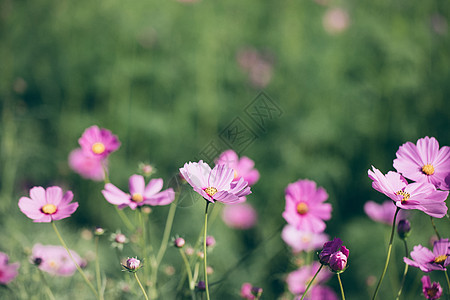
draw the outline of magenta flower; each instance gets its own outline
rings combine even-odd
[[[145,181],[143,176],[139,175],[132,175],[129,179],[129,186],[130,194],[126,193],[110,183],[105,184],[105,188],[101,191],[106,200],[112,204],[117,205],[120,210],[127,206],[134,210],[138,207],[145,205],[149,205],[153,206],[170,204],[174,200],[175,194],[172,188],[162,191],[163,183],[163,179],[152,179],[145,187]]]
[[[107,157],[110,153],[116,151],[120,146],[120,142],[116,136],[112,134],[109,130],[105,129],[101,129],[95,125],[86,129],[78,141],[81,147],[86,154],[95,157],[99,159],[103,159]]]
[[[241,202],[240,198],[250,194],[251,192],[247,182],[242,178],[237,181],[233,181],[234,177],[234,170],[225,165],[217,165],[211,170],[210,166],[201,160],[198,162],[190,162],[185,164],[183,168],[180,169],[181,174],[197,193],[199,193],[204,199],[213,203],[217,201],[227,204],[231,204]]]
[[[288,285],[288,288],[291,293],[295,295],[304,293],[309,282],[313,277],[320,267],[320,263],[316,262],[313,262],[312,265],[309,265],[301,267],[299,269],[288,274],[286,281]],[[331,277],[332,273],[327,270],[321,270],[312,284],[314,286],[323,283]]]
[[[372,167],[373,171],[368,170],[368,177],[373,180],[372,187],[376,190],[384,194],[394,201],[397,207],[404,209],[418,209],[433,217],[442,218],[447,213],[447,207],[445,201],[449,193],[448,191],[438,191],[433,184],[425,182],[408,184],[406,180],[400,174],[391,171],[384,175],[374,167]]]
[[[289,245],[294,253],[298,253],[302,251],[309,252],[318,249],[322,248],[323,244],[329,239],[328,235],[321,233],[314,233],[297,229],[295,226],[287,224],[284,228],[281,234],[281,236],[285,243]]]
[[[312,287],[311,287],[307,294],[304,298],[303,300],[337,300],[339,299],[335,292],[329,287],[328,286],[320,285],[316,285]],[[296,298],[296,300],[300,300],[302,295],[300,295]]]
[[[415,246],[412,252],[410,253],[412,260],[404,256],[404,262],[409,265],[415,267],[420,268],[424,272],[430,272],[436,270],[446,271],[446,267],[450,264],[450,246],[449,239],[442,239],[434,242],[433,252],[421,245]]]
[[[74,150],[69,154],[69,164],[70,168],[83,177],[89,179],[96,181],[104,181],[104,172],[103,168],[107,166],[107,160],[100,160],[90,155],[86,155],[86,154],[82,149],[78,148]]]
[[[245,156],[239,158],[235,151],[231,150],[226,150],[228,151],[223,152],[220,156],[216,162],[216,164],[225,164],[230,168],[234,170],[234,181],[238,181],[242,176],[246,182],[247,181],[250,186],[256,183],[259,179],[260,175],[258,170],[254,169],[254,161],[249,158]]]
[[[253,227],[256,223],[258,218],[257,213],[251,205],[247,203],[240,203],[238,204],[228,205],[223,208],[222,214],[222,218],[225,224],[231,228],[240,229],[248,229]]]
[[[393,165],[395,169],[405,177],[417,182],[428,182],[433,184],[436,188],[444,190],[450,190],[450,147],[445,146],[439,149],[439,142],[433,137],[426,137],[418,140],[416,145],[410,142],[403,144],[396,153],[397,158],[394,160]]]
[[[0,252],[0,284],[5,285],[12,281],[18,274],[18,270],[20,266],[20,263],[16,262],[17,263],[9,263],[9,259],[8,255],[2,252]]]
[[[128,258],[125,265],[123,263],[122,265],[124,268],[130,272],[135,272],[139,269],[141,268],[141,261],[136,258]]]
[[[328,195],[322,187],[316,188],[316,184],[314,181],[306,180],[299,180],[296,182],[288,185],[285,192],[286,203],[285,210],[282,215],[287,222],[299,229],[316,233],[323,232],[326,226],[323,220],[329,220],[331,217],[331,204],[322,202],[327,201]]]
[[[365,213],[374,221],[389,225],[392,225],[396,208],[392,201],[387,200],[380,204],[373,201],[369,201],[365,203],[364,208]],[[398,214],[397,219],[404,219],[406,214],[402,209]]]
[[[346,247],[341,244],[343,244],[340,238],[335,238],[331,241],[327,242],[323,245],[323,249],[319,255],[319,259],[321,264],[325,265],[329,265],[332,270],[336,272],[342,272],[345,268],[347,263],[347,259],[349,255],[349,251]]]
[[[64,196],[61,188],[57,186],[53,186],[46,189],[42,187],[33,187],[30,191],[30,198],[26,197],[21,197],[18,204],[21,211],[28,217],[34,220],[33,222],[49,222],[66,218],[76,211],[78,204],[77,202],[71,203],[74,194],[70,191],[67,191]]]
[[[253,300],[255,299],[255,297],[252,292],[252,289],[253,287],[251,283],[243,283],[241,287],[240,294],[240,295],[242,299]]]
[[[422,290],[425,297],[427,299],[435,300],[440,298],[442,294],[442,288],[439,282],[434,282],[431,285],[431,281],[429,276],[423,276],[421,280],[422,282]]]
[[[31,259],[32,263],[36,265],[39,269],[52,275],[59,276],[71,276],[77,271],[77,267],[70,257],[65,248],[61,246],[45,245],[37,244],[33,246]],[[70,250],[71,255],[80,267],[86,266],[86,261],[79,256],[74,250]]]

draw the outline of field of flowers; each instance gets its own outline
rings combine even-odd
[[[203,0],[143,1],[22,1],[0,0],[0,226],[0,299],[313,299],[448,299],[450,292],[448,269],[450,258],[448,199],[450,187],[450,71],[450,34],[448,30],[450,3],[439,1],[380,1],[365,4],[355,0],[262,1],[227,1],[216,3]]]

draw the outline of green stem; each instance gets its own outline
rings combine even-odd
[[[79,265],[73,257],[70,251],[59,232],[54,222],[52,221],[51,223],[54,230],[63,247],[65,248],[69,255],[69,256],[74,263],[78,271],[81,275],[85,281],[86,283],[92,291],[97,299],[100,299],[98,294],[97,292]]]
[[[340,287],[341,292],[342,300],[345,300],[345,298],[343,286],[341,280],[340,275],[338,272],[337,275]]]
[[[408,270],[409,265],[405,263],[405,266],[403,275],[399,291],[398,292],[396,300],[398,300],[400,297],[402,293],[402,291],[406,278],[406,277]],[[406,239],[403,239],[404,244],[405,248],[405,257],[407,257],[409,256],[407,244]]]
[[[142,237],[142,243],[141,248],[142,246],[141,252],[142,250],[142,256],[145,262],[149,263],[150,261],[147,256],[147,247],[146,230],[146,226],[145,221],[142,215],[143,214],[141,209],[139,207],[138,212],[138,216],[140,225],[141,223]],[[144,285],[147,285],[147,271],[151,269],[149,268],[145,268],[143,274],[144,272]]]
[[[434,222],[434,218],[430,216],[431,223],[438,239],[440,240],[441,238],[438,232]]]
[[[146,292],[141,283],[138,277],[136,272],[133,272],[136,280],[138,283],[143,293],[146,300],[150,300],[149,299]]]
[[[191,298],[194,300],[195,300],[195,292],[194,294],[195,283],[193,279],[192,274],[189,263],[187,259],[186,255],[182,249],[183,248],[179,248],[180,253],[183,259],[189,282],[189,288],[191,292]]]
[[[98,252],[99,254],[98,248],[99,240],[99,236],[96,236],[95,239],[95,248],[96,258],[95,262],[96,274],[97,287],[99,296],[101,300],[103,300],[103,296],[101,282],[100,266],[99,261],[99,257]]]
[[[387,256],[383,272],[380,278],[374,293],[372,300],[375,300],[378,293],[379,287],[380,287],[387,270],[389,264],[392,247],[394,234],[396,222],[397,215],[401,208],[397,207],[396,212],[395,212],[393,221],[391,233],[388,250]]]
[[[119,207],[115,206],[116,211],[123,222],[128,229],[128,230],[133,231],[135,230],[135,228],[134,226],[126,215],[123,210],[118,209],[118,208]]]
[[[204,228],[203,248],[204,252],[204,272],[205,284],[206,296],[207,300],[210,300],[208,283],[207,264],[207,248],[206,244],[207,232],[207,223],[208,209],[209,201],[206,201],[205,215]]]
[[[44,274],[42,272],[39,268],[37,268],[39,275],[41,279],[44,284],[47,294],[50,300],[55,300],[55,298],[51,290],[49,285],[45,278]]]
[[[175,213],[177,207],[176,203],[176,199],[171,205],[168,214],[164,231],[162,242],[159,250],[157,255],[157,259],[156,260],[158,265],[160,264],[164,256],[168,243],[169,240]]]
[[[450,294],[450,282],[448,274],[446,270],[444,271],[447,283],[448,289],[448,294]]]
[[[317,271],[314,276],[308,284],[308,285],[300,300],[303,300],[308,291],[316,277],[317,277],[318,274],[321,270],[324,265],[321,264],[321,265]]]

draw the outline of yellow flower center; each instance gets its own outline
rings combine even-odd
[[[402,204],[406,202],[410,197],[410,194],[401,190],[399,191],[394,194],[403,196],[403,199],[401,201]]]
[[[422,167],[422,172],[427,175],[433,175],[435,171],[433,165],[429,164],[427,164]]]
[[[297,205],[297,212],[301,215],[302,215],[306,214],[309,210],[308,205],[306,203],[302,202]]]
[[[301,240],[303,243],[307,243],[311,242],[311,238],[308,236],[303,236],[301,239]]]
[[[234,172],[234,178],[235,180],[238,176],[238,174],[235,170]]]
[[[131,198],[132,201],[139,203],[143,201],[143,196],[139,193],[134,193]]]
[[[45,205],[41,208],[41,210],[42,212],[49,215],[54,214],[56,212],[57,208],[54,204],[47,204]]]
[[[449,256],[445,255],[439,255],[441,256],[437,256],[434,260],[435,263],[439,264],[443,264],[447,258]]]
[[[52,269],[56,269],[58,266],[58,265],[54,260],[50,260],[52,261],[49,261],[49,265]]]
[[[213,187],[209,187],[205,189],[204,190],[208,195],[212,197],[212,196],[218,192],[219,191],[215,188]]]
[[[96,154],[101,154],[105,151],[105,147],[103,143],[97,142],[92,145],[92,151]]]

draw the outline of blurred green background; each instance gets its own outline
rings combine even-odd
[[[10,255],[12,261],[22,260],[22,270],[32,272],[27,264],[27,250],[36,242],[58,244],[48,224],[34,224],[18,211],[17,202],[33,186],[60,185],[73,191],[80,207],[72,218],[60,222],[72,248],[83,254],[92,250],[92,239],[77,239],[83,228],[104,227],[113,232],[122,225],[114,210],[100,195],[103,184],[85,180],[68,168],[67,158],[85,128],[95,124],[109,129],[119,137],[123,146],[110,157],[110,178],[115,185],[126,189],[128,177],[136,172],[139,161],[152,163],[166,182],[171,181],[185,162],[202,158],[202,151],[213,141],[221,141],[220,136],[238,116],[258,137],[238,154],[253,158],[261,176],[248,200],[259,213],[258,227],[244,232],[228,229],[218,217],[210,229],[218,244],[209,260],[216,271],[209,282],[219,281],[232,264],[245,257],[228,278],[212,287],[211,292],[215,299],[236,299],[242,282],[250,282],[264,288],[264,299],[277,299],[286,290],[283,279],[286,273],[295,269],[290,251],[278,235],[285,222],[280,215],[284,209],[284,190],[287,184],[303,178],[314,180],[329,193],[334,212],[325,230],[331,237],[340,236],[350,250],[349,269],[341,276],[349,299],[368,298],[366,279],[371,275],[379,276],[384,262],[388,229],[364,216],[363,205],[368,200],[384,201],[383,196],[372,189],[366,172],[372,164],[384,172],[391,170],[396,151],[402,143],[433,135],[443,145],[449,145],[450,95],[450,42],[448,28],[450,2],[407,0],[363,2],[354,0],[262,1],[123,1],[59,0],[20,1],[0,0],[0,98],[1,102],[0,223],[2,227],[0,249]],[[193,205],[179,205],[173,231],[194,242],[203,222],[203,201],[195,201]],[[280,114],[266,119],[263,127],[259,127],[245,112],[262,90],[280,110]],[[411,244],[427,243],[433,232],[427,216],[414,212]],[[397,268],[384,283],[379,299],[392,299],[403,268],[401,261],[402,249],[397,239]],[[102,265],[114,282],[123,276],[106,238],[103,244]],[[161,236],[168,207],[155,208],[151,215],[155,240]],[[408,274],[407,299],[420,298],[419,271],[414,269]],[[180,270],[181,260],[173,249],[169,249],[165,261]],[[63,294],[60,299],[72,299],[66,280],[55,279]],[[448,236],[448,220],[438,220],[437,225]],[[16,284],[18,288],[30,279],[21,274]],[[432,273],[432,279],[445,283],[443,275]],[[336,277],[328,282],[338,292]]]

